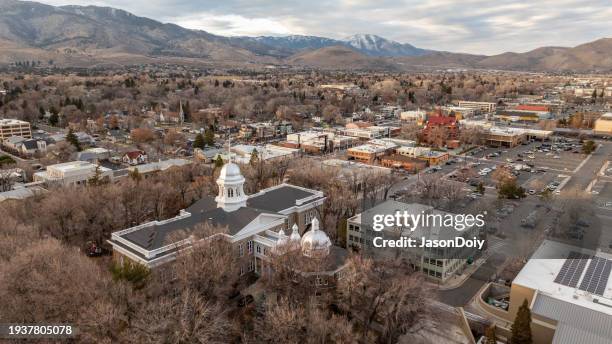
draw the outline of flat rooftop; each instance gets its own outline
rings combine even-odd
[[[590,264],[597,259],[593,257],[611,260],[612,255],[599,251],[595,252],[591,250],[573,246],[549,240],[545,240],[536,251],[514,280],[513,283],[536,290],[541,294],[569,303],[612,315],[612,279],[608,279],[603,290],[603,295],[599,295],[580,289],[588,272]],[[563,284],[555,281],[564,268],[567,258],[560,258],[569,256],[571,252],[583,254],[591,258],[584,258],[583,267],[577,269],[575,287]],[[593,278],[598,279],[603,279],[603,270],[597,269]]]
[[[29,122],[19,120],[15,119],[0,119],[0,125],[29,125]]]

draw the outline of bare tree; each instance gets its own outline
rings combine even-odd
[[[124,331],[122,341],[130,343],[170,343],[174,344],[185,343],[194,344],[225,343],[232,342],[234,335],[234,331],[230,321],[220,305],[206,300],[194,290],[187,289],[174,297],[170,296],[162,297],[147,304],[140,308],[128,330]]]

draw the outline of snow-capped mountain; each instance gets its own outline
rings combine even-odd
[[[241,40],[262,44],[269,47],[281,55],[289,55],[306,50],[318,49],[333,46],[345,46],[370,56],[390,57],[403,56],[417,56],[426,55],[432,51],[417,48],[409,44],[404,44],[389,40],[376,35],[368,34],[358,34],[343,40],[339,40],[315,36],[310,36],[294,35],[277,37],[273,36],[245,37],[240,37]]]
[[[430,51],[414,47],[412,44],[404,44],[386,39],[376,35],[368,34],[358,34],[347,38],[343,41],[354,49],[371,56],[420,56],[428,54]]]

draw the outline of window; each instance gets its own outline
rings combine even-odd
[[[240,244],[238,245],[239,257],[243,257],[244,253],[243,246],[244,245]]]
[[[252,254],[253,252],[253,241],[248,241],[247,244],[247,250],[249,254]]]
[[[261,246],[259,245],[257,245],[256,248],[257,253],[260,254],[261,254]]]
[[[254,271],[255,267],[255,264],[253,260],[249,261],[248,271],[250,272]]]
[[[244,272],[244,268],[242,265],[240,268],[240,276],[244,275],[245,271]]]

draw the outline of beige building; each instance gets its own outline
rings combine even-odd
[[[596,120],[594,125],[594,129],[593,129],[596,134],[612,134],[612,113],[609,112],[604,114],[598,119]]]
[[[492,112],[496,110],[496,103],[488,102],[487,102],[465,101],[461,100],[457,102],[457,106],[460,107],[476,109],[484,113],[488,113]]]
[[[34,173],[33,178],[35,182],[43,182],[50,185],[57,184],[66,186],[69,185],[86,185],[90,179],[99,173],[99,179],[105,179],[112,180],[113,176],[112,170],[86,161],[75,161],[47,166],[46,171],[38,172]]]
[[[19,120],[11,119],[0,119],[0,141],[3,141],[8,138],[14,136],[19,136],[25,138],[32,138],[31,127],[29,122]]]
[[[497,309],[492,312],[496,317],[509,322],[513,322],[522,303],[527,300],[532,316],[532,332],[534,344],[573,344],[578,343],[601,344],[612,343],[612,284],[609,277],[612,266],[612,256],[599,251],[595,252],[557,242],[545,240],[536,251],[514,280],[510,292],[510,300],[508,311]]]

